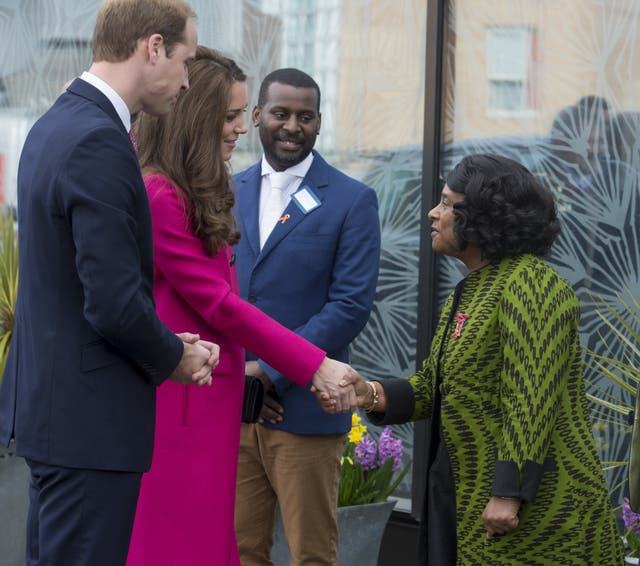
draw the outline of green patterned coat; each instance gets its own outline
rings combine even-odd
[[[450,459],[455,485],[458,565],[581,565],[616,566],[623,563],[622,551],[592,433],[584,387],[578,330],[579,303],[571,287],[541,260],[528,254],[490,265],[468,275],[456,312],[468,315],[455,337],[456,316],[446,329],[453,298],[447,300],[432,343],[431,356],[425,360],[422,370],[408,379],[415,397],[412,420],[428,418],[431,414],[437,353],[441,351],[441,412],[442,434]],[[481,516],[491,495],[522,497],[519,527],[510,534],[487,540]]]

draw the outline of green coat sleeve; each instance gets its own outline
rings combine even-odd
[[[579,308],[577,299],[570,287],[551,270],[541,268],[521,270],[508,285],[501,302],[499,313],[499,327],[503,358],[500,380],[500,399],[502,410],[501,432],[499,436],[493,490],[493,495],[518,497],[529,502],[534,498],[541,476],[555,422],[565,397],[572,359],[578,337]]]
[[[433,374],[430,368],[430,358],[427,358],[424,362],[421,370],[405,379],[384,379],[378,380],[384,389],[386,400],[386,411],[382,413],[371,413],[366,416],[370,421],[379,426],[393,424],[399,424],[431,417],[432,405],[432,398]]]

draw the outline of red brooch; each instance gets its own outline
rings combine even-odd
[[[456,315],[456,326],[454,331],[452,334],[452,338],[458,339],[461,335],[462,330],[465,322],[468,318],[467,314],[458,312]]]

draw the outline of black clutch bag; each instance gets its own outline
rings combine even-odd
[[[265,391],[261,380],[253,376],[246,375],[245,380],[244,395],[242,413],[242,423],[253,423],[257,422],[263,405]]]

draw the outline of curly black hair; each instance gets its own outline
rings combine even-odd
[[[537,180],[528,169],[515,161],[499,155],[480,154],[464,157],[448,175],[446,183],[453,192],[464,194],[464,200],[454,205],[455,224],[454,232],[462,250],[471,242],[479,246],[483,258],[493,261],[527,252],[541,257],[548,254],[560,228],[555,201],[551,191]]]

